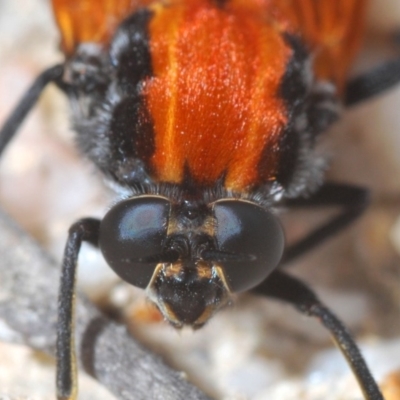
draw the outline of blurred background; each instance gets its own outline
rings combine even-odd
[[[243,400],[293,400],[297,399],[350,400],[361,399],[357,384],[337,350],[333,347],[327,334],[317,323],[299,315],[288,306],[247,295],[239,297],[234,306],[221,312],[203,330],[177,332],[162,322],[154,311],[147,307],[141,291],[121,284],[96,251],[86,246],[81,257],[78,282],[81,288],[110,315],[129,324],[133,333],[179,370],[184,370],[192,381],[216,399]],[[326,151],[332,160],[328,178],[366,186],[371,189],[373,202],[367,213],[349,229],[292,265],[293,272],[311,284],[326,303],[341,317],[357,338],[374,374],[384,389],[388,400],[400,400],[400,85],[386,94],[344,113],[342,120],[326,135]],[[83,216],[103,216],[114,197],[92,166],[76,152],[68,119],[69,110],[66,98],[55,88],[49,86],[2,158],[0,170],[0,205],[57,260],[61,259],[67,231],[72,222]],[[0,0],[0,126],[40,71],[64,59],[58,48],[59,39],[48,0]],[[54,399],[52,360],[23,347],[0,342],[0,399]],[[371,0],[365,46],[355,67],[354,74],[400,53],[400,48],[390,44],[390,35],[400,28],[400,2],[396,0]],[[328,211],[308,213],[290,213],[284,218],[289,238],[299,236],[328,215]],[[96,399],[113,399],[108,393],[96,392]]]

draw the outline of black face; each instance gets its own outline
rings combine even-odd
[[[208,205],[189,206],[185,203],[177,205],[160,196],[140,196],[122,201],[112,208],[106,215],[101,223],[99,244],[104,257],[117,274],[127,282],[142,288],[146,288],[150,297],[157,305],[165,317],[176,326],[189,325],[196,327],[203,325],[214,312],[229,301],[229,293],[249,290],[262,282],[278,264],[283,253],[284,237],[282,228],[277,218],[269,211],[251,202],[239,200],[223,199]]]

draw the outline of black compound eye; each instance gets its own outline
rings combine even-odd
[[[149,283],[154,271],[157,261],[151,261],[162,254],[164,241],[166,237],[171,203],[164,198],[156,196],[143,196],[122,201],[109,210],[101,222],[99,244],[101,250],[107,262],[122,279],[138,287],[145,288]]]
[[[270,212],[253,203],[237,200],[224,200],[214,203],[214,213],[217,222],[216,237],[219,251],[232,255],[229,260],[217,262],[222,266],[231,289],[235,292],[248,290],[258,285],[269,275],[278,264],[282,256],[284,247],[284,235],[282,227],[277,217]]]

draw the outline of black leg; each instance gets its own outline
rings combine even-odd
[[[77,395],[77,378],[75,354],[74,331],[75,286],[78,255],[83,241],[89,242],[97,246],[98,240],[100,221],[96,219],[87,218],[79,221],[74,224],[70,228],[63,259],[58,304],[57,339],[56,349],[57,357],[57,374],[56,383],[58,400],[75,400]]]
[[[387,90],[400,83],[400,58],[391,60],[360,76],[354,78],[347,83],[345,94],[345,105],[349,107],[357,104],[377,95],[378,95]]]
[[[48,83],[60,81],[62,77],[64,69],[63,65],[57,65],[46,70],[40,74],[32,85],[25,94],[18,105],[5,123],[3,127],[0,131],[0,155],[1,155],[8,143],[16,133],[19,127],[29,112],[35,104],[43,90],[46,87]]]
[[[297,308],[300,312],[309,316],[315,317],[328,329],[332,336],[333,340],[343,354],[357,379],[366,400],[384,400],[377,384],[371,374],[355,342],[350,334],[339,319],[319,300],[314,292],[309,287],[299,280],[280,271],[276,271],[269,276],[262,284],[253,290],[254,292],[268,297],[272,297],[291,304]]]
[[[342,212],[314,230],[306,236],[286,249],[282,260],[282,264],[288,263],[294,259],[314,248],[346,227],[357,218],[361,215],[369,203],[369,193],[367,189],[350,185],[330,183],[325,183],[318,191],[308,198],[302,198],[290,200],[285,203],[285,207],[292,208],[300,207],[302,208],[315,207],[338,206],[343,208]]]

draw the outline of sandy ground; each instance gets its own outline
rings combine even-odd
[[[231,309],[222,312],[201,331],[194,333],[185,331],[178,334],[171,328],[142,315],[144,301],[140,291],[121,285],[95,250],[85,247],[81,262],[79,282],[84,290],[114,312],[118,305],[120,315],[128,321],[134,333],[177,368],[185,370],[191,379],[216,399],[236,400],[293,399],[353,400],[361,398],[355,381],[324,331],[314,322],[299,316],[287,306],[243,295]],[[400,137],[400,88],[348,112],[327,136],[329,151],[332,155],[332,167],[328,175],[334,179],[368,186],[372,190],[373,204],[363,218],[347,231],[293,265],[293,270],[316,288],[321,297],[336,311],[357,336],[368,361],[377,379],[385,387],[387,400],[400,399],[400,159]],[[74,150],[68,123],[68,109],[65,99],[53,88],[48,88],[22,128],[18,137],[3,157],[0,172],[0,204],[56,258],[60,260],[69,224],[85,215],[102,216],[112,196],[104,187],[94,170]],[[63,58],[57,50],[58,39],[48,3],[43,0],[0,0],[0,121],[4,120],[29,84],[40,71]],[[0,399],[53,399],[53,362],[24,347],[0,343]],[[400,3],[396,0],[373,0],[370,13],[368,44],[359,64],[360,70],[392,54],[382,43],[384,35],[400,26]],[[325,215],[318,213],[289,216],[290,235],[296,236]],[[98,393],[92,399],[108,399],[110,395]]]

